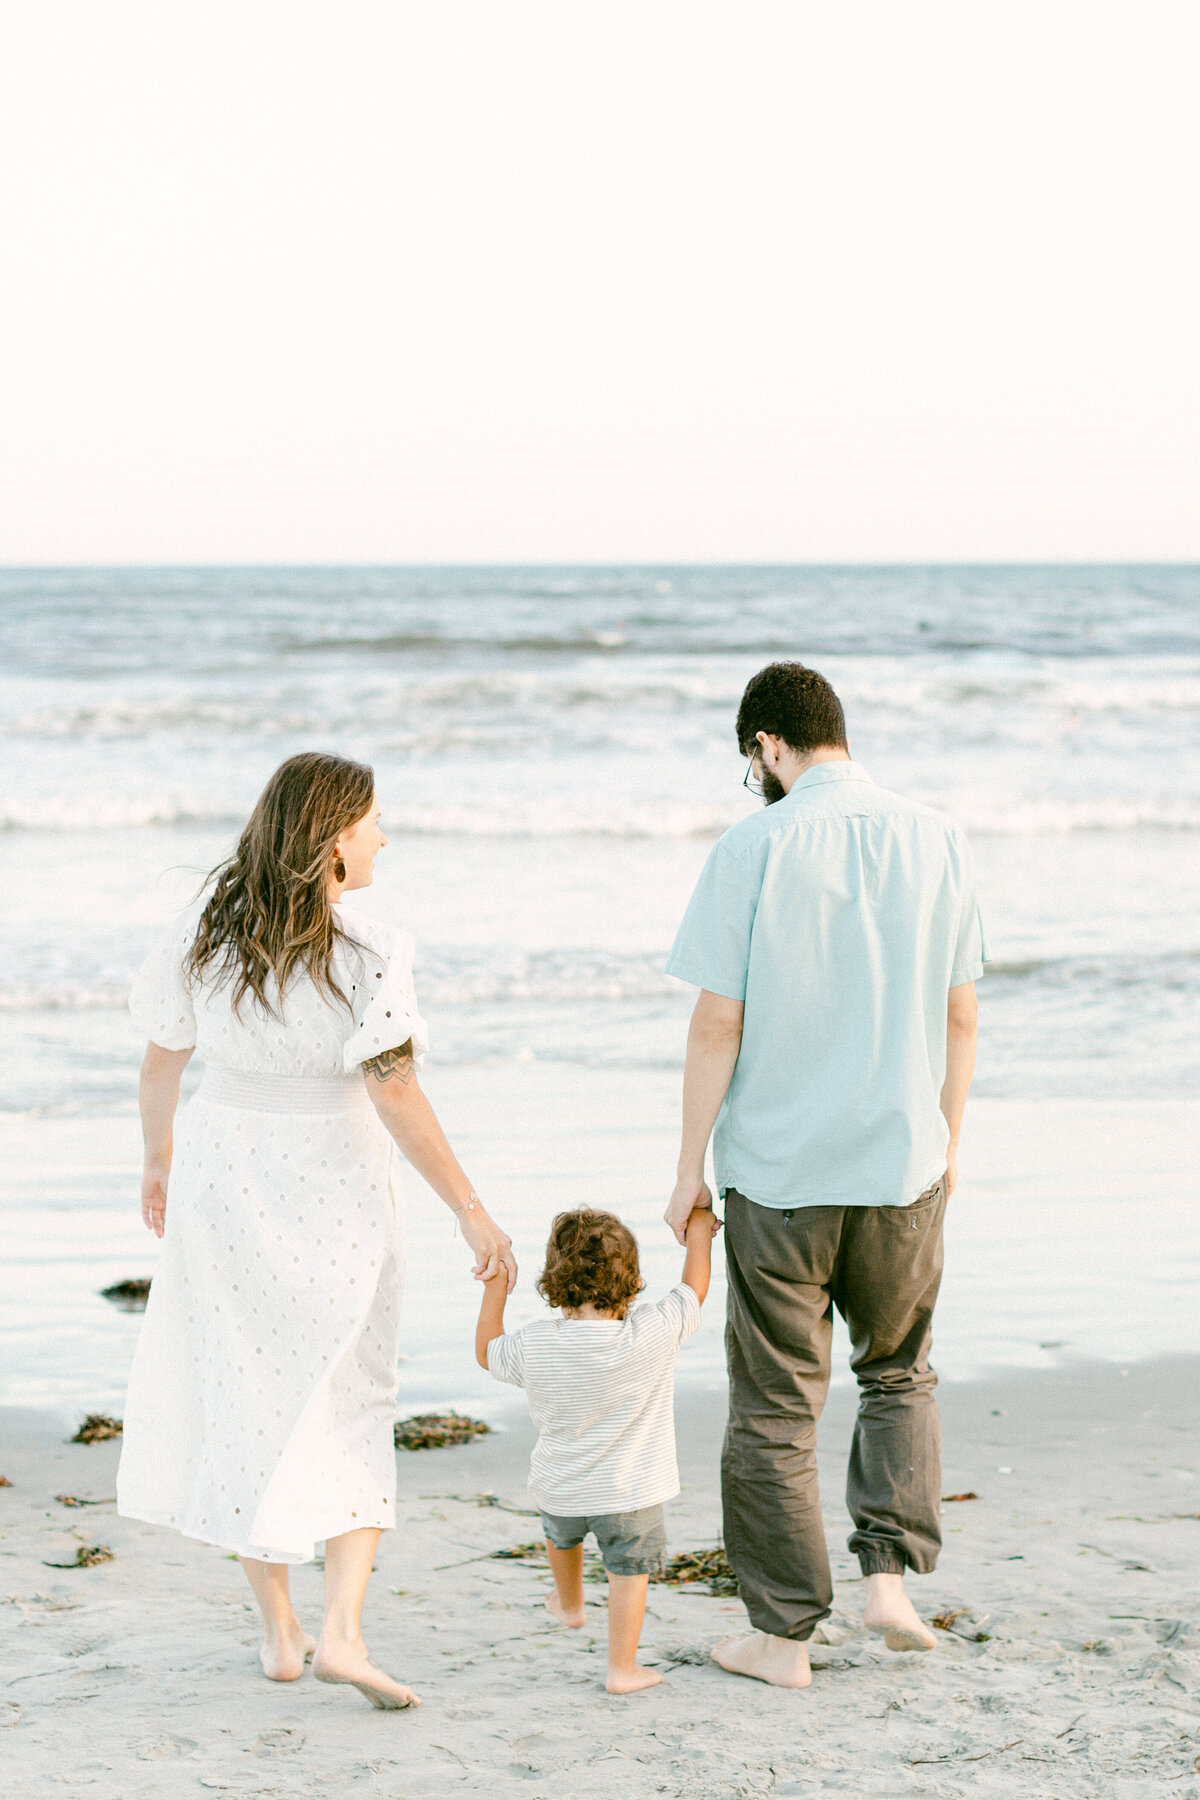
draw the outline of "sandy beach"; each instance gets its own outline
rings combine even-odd
[[[603,1692],[604,1585],[595,1586],[587,1629],[571,1634],[548,1621],[544,1568],[490,1556],[537,1536],[524,1490],[529,1428],[517,1422],[464,1448],[399,1454],[399,1529],[384,1538],[366,1614],[372,1651],[423,1695],[415,1714],[376,1714],[353,1692],[303,1680],[276,1687],[257,1674],[255,1618],[240,1570],[219,1551],[116,1516],[112,1503],[68,1509],[53,1496],[110,1497],[119,1445],[67,1445],[62,1416],[13,1408],[4,1413],[2,1511],[5,1791],[19,1797],[79,1787],[101,1799],[186,1794],[436,1796],[475,1792],[529,1797],[790,1795],[1110,1797],[1121,1800],[1200,1796],[1200,1459],[1200,1358],[1175,1357],[1125,1365],[1081,1362],[941,1388],[946,1438],[945,1491],[979,1496],[944,1505],[945,1551],[937,1573],[908,1583],[922,1615],[948,1622],[931,1655],[895,1655],[865,1634],[841,1495],[853,1395],[835,1389],[823,1424],[822,1495],[838,1587],[833,1618],[820,1634],[812,1689],[791,1694],[725,1675],[707,1660],[710,1646],[745,1620],[739,1601],[654,1585],[642,1653],[667,1673],[662,1687],[622,1700]],[[683,1494],[668,1510],[671,1553],[714,1544],[719,1526],[717,1463],[724,1406],[686,1391],[678,1407]],[[301,1616],[316,1620],[320,1573],[306,1566],[294,1578]],[[115,1560],[89,1568],[55,1568],[92,1543],[110,1546]]]

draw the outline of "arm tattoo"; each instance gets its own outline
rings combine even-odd
[[[411,1038],[402,1046],[386,1051],[363,1063],[364,1073],[374,1076],[377,1081],[384,1082],[394,1078],[403,1085],[407,1085],[415,1073]]]

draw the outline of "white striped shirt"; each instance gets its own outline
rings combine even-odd
[[[542,1319],[491,1340],[487,1352],[489,1371],[499,1380],[525,1388],[538,1438],[531,1459],[530,1494],[542,1511],[564,1517],[628,1512],[661,1503],[679,1492],[673,1417],[673,1376],[676,1351],[701,1325],[700,1303],[694,1290],[681,1282],[661,1302],[634,1307],[623,1320]]]

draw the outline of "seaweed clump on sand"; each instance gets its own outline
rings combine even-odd
[[[87,1415],[77,1432],[69,1441],[73,1443],[93,1443],[121,1436],[123,1431],[123,1422],[106,1415],[92,1413]]]
[[[708,1594],[715,1596],[737,1595],[736,1578],[723,1549],[718,1547],[713,1549],[680,1553],[671,1558],[662,1572],[652,1577],[653,1581],[679,1586],[706,1583]]]
[[[984,1643],[990,1641],[992,1634],[982,1628],[991,1622],[991,1614],[978,1618],[970,1606],[956,1609],[946,1609],[933,1616],[929,1622],[935,1629],[947,1632],[968,1642]],[[958,1622],[961,1618],[968,1621],[967,1627],[960,1629]]]
[[[11,1487],[13,1484],[10,1479],[0,1474],[0,1487]]]
[[[540,1540],[499,1549],[487,1554],[490,1560],[513,1560],[539,1568],[548,1568],[548,1556],[545,1541]],[[587,1550],[584,1557],[583,1578],[585,1582],[605,1584],[608,1578],[600,1554]]]
[[[106,1545],[99,1544],[88,1546],[80,1546],[71,1562],[45,1562],[44,1566],[58,1568],[78,1568],[95,1566],[115,1560],[114,1552]]]
[[[651,1581],[676,1586],[706,1583],[708,1593],[713,1596],[737,1595],[736,1578],[727,1560],[724,1550],[719,1548],[681,1553],[671,1558],[663,1570],[650,1577]],[[511,1560],[545,1566],[548,1560],[544,1541],[532,1541],[495,1550],[487,1554],[493,1560]],[[602,1581],[607,1578],[600,1557],[590,1552],[585,1555],[584,1580]]]
[[[451,1411],[445,1414],[420,1414],[397,1422],[394,1429],[394,1441],[397,1448],[408,1450],[418,1450],[463,1444],[490,1432],[488,1424]]]
[[[134,1278],[121,1281],[100,1290],[101,1296],[122,1310],[133,1312],[140,1312],[145,1310],[151,1285],[151,1278]]]

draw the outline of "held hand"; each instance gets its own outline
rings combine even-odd
[[[681,1245],[685,1243],[688,1220],[695,1208],[712,1209],[712,1195],[702,1178],[681,1178],[677,1181],[663,1217]]]
[[[168,1170],[147,1166],[144,1170],[141,1189],[141,1207],[144,1224],[159,1238],[163,1237],[165,1218]]]
[[[472,1272],[475,1279],[486,1282],[505,1270],[507,1277],[507,1291],[511,1293],[516,1284],[517,1264],[511,1250],[511,1240],[490,1217],[482,1207],[475,1207],[471,1211],[460,1213],[459,1220],[464,1238],[476,1257]]]

